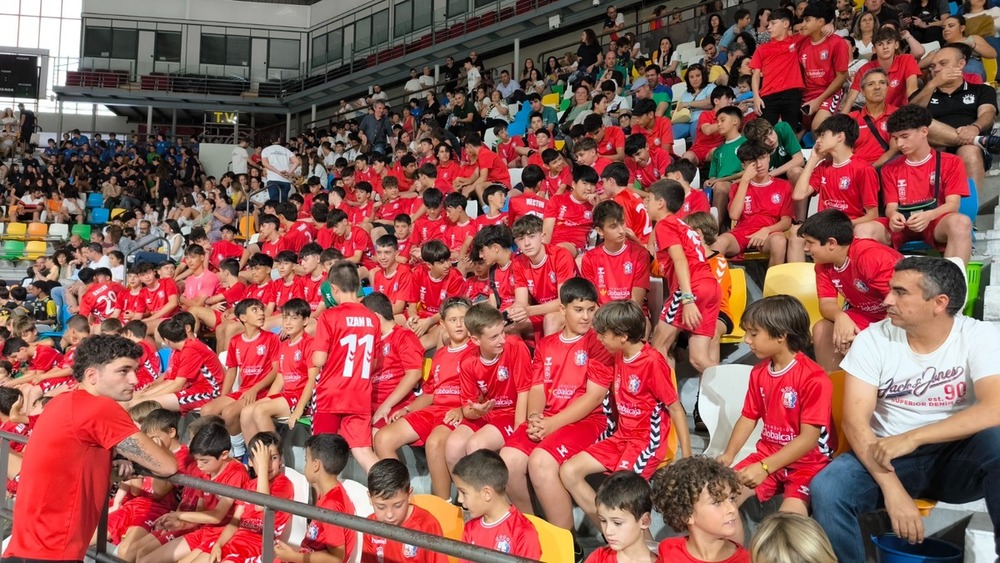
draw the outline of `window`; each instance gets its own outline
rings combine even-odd
[[[386,9],[374,14],[372,18],[372,45],[380,45],[388,42],[389,38],[389,11]]]
[[[311,45],[311,55],[310,64],[312,68],[316,68],[322,66],[328,62],[327,47],[328,34],[324,34],[313,37]]]
[[[363,18],[355,22],[353,47],[355,52],[367,49],[371,46],[371,18]]]
[[[447,0],[446,9],[446,17],[451,18],[463,15],[467,13],[469,4],[468,0]]]
[[[84,57],[93,57],[127,59],[137,59],[138,31],[134,29],[119,29],[99,27],[87,27],[85,31],[84,48]]]
[[[312,41],[311,67],[314,68],[320,67],[328,63],[340,60],[343,56],[343,29],[339,29],[314,37]]]
[[[209,64],[235,66],[249,66],[250,54],[250,38],[243,36],[234,36],[203,34],[201,38],[201,45],[200,60],[201,64]]]
[[[167,32],[157,31],[155,35],[154,50],[154,58],[156,61],[169,62],[180,62],[181,56],[181,32]]]
[[[495,0],[474,0],[475,8],[477,9],[496,4]]]
[[[269,39],[268,68],[295,69],[299,69],[300,51],[300,44],[298,40],[290,39]]]
[[[412,17],[413,5],[413,0],[406,0],[403,2],[397,3],[394,8],[394,23],[393,36],[398,39],[412,32],[415,24]]]

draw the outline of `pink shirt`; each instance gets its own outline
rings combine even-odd
[[[194,299],[198,297],[210,297],[220,292],[220,285],[217,275],[206,268],[200,276],[190,276],[185,280],[184,297],[188,299]]]

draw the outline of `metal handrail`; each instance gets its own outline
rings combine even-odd
[[[274,520],[276,511],[342,527],[360,533],[378,536],[409,545],[420,547],[461,559],[486,563],[532,563],[531,559],[514,556],[435,535],[379,522],[353,515],[332,511],[307,504],[275,497],[177,473],[167,478],[157,476],[143,469],[138,474],[162,479],[178,486],[189,487],[220,496],[256,505],[263,508],[264,521],[262,543],[262,561],[272,561],[274,557]],[[108,503],[104,503],[96,544],[87,554],[99,562],[120,562],[117,558],[106,555]],[[29,440],[25,436],[0,431],[0,463],[5,475],[9,461],[10,443],[27,444]],[[10,501],[6,496],[0,505],[0,517],[13,521],[13,511],[9,505]]]

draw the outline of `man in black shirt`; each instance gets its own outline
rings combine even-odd
[[[865,11],[873,13],[877,18],[880,24],[882,24],[888,21],[893,21],[898,24],[900,17],[899,11],[892,7],[885,4],[884,0],[865,0]]]
[[[461,73],[461,68],[455,63],[454,58],[449,56],[446,60],[445,66],[441,70],[447,80],[445,90],[453,90],[457,87],[459,78]]]

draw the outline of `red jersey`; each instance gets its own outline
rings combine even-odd
[[[513,223],[520,217],[527,215],[534,215],[543,219],[547,200],[532,194],[523,193],[508,200],[508,226],[513,226]]]
[[[608,426],[614,428],[614,435],[636,443],[649,444],[651,452],[659,448],[661,440],[669,435],[671,421],[666,408],[679,400],[671,369],[661,354],[649,344],[645,344],[640,352],[632,358],[624,358],[622,353],[615,354],[614,367],[613,394],[617,415],[617,424]]]
[[[649,158],[645,163],[640,163],[630,156],[625,159],[625,163],[629,171],[631,177],[636,178],[643,190],[648,190],[653,183],[659,180],[664,176],[666,169],[671,163],[670,157],[666,150],[662,150],[655,147],[649,147]]]
[[[322,248],[327,249],[332,247],[335,236],[332,229],[324,226],[317,230],[316,241]]]
[[[372,400],[373,412],[383,403],[401,382],[406,372],[413,370],[422,370],[424,355],[424,349],[419,339],[414,332],[397,324],[388,334],[382,336],[381,362],[379,371],[372,378]],[[411,402],[415,395],[411,393],[395,406],[400,408]]]
[[[438,240],[445,241],[445,234],[449,223],[442,213],[437,219],[431,219],[425,214],[419,218],[414,222],[410,237],[414,245],[419,247],[424,243],[430,240]]]
[[[217,355],[206,345],[200,341],[192,338],[185,341],[181,350],[175,351],[171,358],[171,369],[164,378],[169,379],[181,378],[186,380],[183,390],[194,400],[202,397],[191,397],[199,394],[213,399],[219,395],[224,377],[224,369]],[[172,359],[176,355],[176,360]]]
[[[565,193],[551,196],[546,205],[544,213],[544,219],[555,219],[550,244],[555,245],[562,243],[568,243],[579,249],[586,247],[589,234],[593,227],[593,205],[588,201],[578,201],[570,191]]]
[[[500,297],[499,309],[504,310],[513,304],[515,297],[516,277],[514,271],[515,258],[508,261],[507,265],[502,267],[498,264],[493,267],[494,271],[493,276],[497,291]],[[492,288],[490,288],[488,296],[493,294]]]
[[[896,159],[881,168],[884,201],[886,205],[891,204],[907,205],[933,199],[935,190],[933,177],[936,167],[935,155],[936,151],[932,150],[921,162],[912,162],[905,158]],[[965,197],[969,195],[968,180],[962,160],[956,155],[940,152],[941,161],[940,188],[938,196],[938,206],[943,205],[948,195],[955,195]]]
[[[809,38],[805,36],[799,44],[799,55],[804,77],[804,88],[802,98],[803,102],[811,101],[819,96],[834,82],[837,73],[847,73],[851,58],[847,42],[841,37],[835,34],[824,37],[819,43],[815,43]]]
[[[361,253],[361,259],[360,264],[370,270],[374,268],[374,262],[372,259],[374,252],[374,246],[370,234],[362,228],[357,226],[351,225],[348,237],[335,237],[332,244],[333,247],[341,251],[344,256],[348,259],[354,257],[359,250]]]
[[[280,308],[291,299],[296,298],[304,298],[304,296],[299,277],[294,277],[292,282],[290,283],[281,278],[276,280],[272,280],[271,284],[274,289],[275,314],[280,314]]]
[[[782,217],[794,217],[793,203],[791,195],[792,191],[791,186],[786,180],[778,178],[770,178],[765,184],[758,184],[751,181],[746,192],[743,212],[734,229],[755,231],[778,223]],[[730,193],[729,200],[731,204],[737,192],[734,188]]]
[[[503,185],[509,189],[511,186],[511,180],[508,168],[506,162],[495,153],[484,146],[480,146],[478,150],[476,163],[475,166],[480,170],[484,169],[488,170],[487,178],[487,182],[492,183],[498,183]]]
[[[237,460],[232,459],[220,470],[219,474],[209,480],[219,484],[228,485],[234,487],[244,489],[251,480],[245,466]],[[203,510],[208,511],[212,510],[219,504],[219,496],[208,492],[193,490],[204,501]],[[227,515],[223,521],[228,522],[235,509],[236,503],[234,502]]]
[[[294,227],[300,223],[293,223],[286,226],[287,230],[281,238],[281,242],[285,245],[286,249],[298,253],[304,245],[312,242],[312,234],[308,231],[298,230]]]
[[[280,342],[276,334],[269,331],[261,331],[253,338],[248,340],[245,334],[234,336],[230,342],[227,357],[227,368],[239,370],[239,386],[241,390],[247,390],[258,383],[271,372],[277,359]]]
[[[263,512],[256,504],[239,501],[235,501],[234,506],[243,506],[243,512],[239,524],[239,529],[262,534],[264,527],[264,517]],[[283,474],[278,474],[269,484],[269,496],[289,500],[294,500],[294,490],[292,482]],[[291,518],[290,514],[278,511],[274,516],[274,537],[278,539]],[[257,492],[257,478],[248,481],[244,488],[249,491]]]
[[[896,264],[903,256],[894,249],[873,240],[865,239],[855,239],[849,247],[846,263],[839,268],[832,264],[815,264],[817,294],[820,299],[828,298],[835,299],[841,294],[844,298],[849,310],[858,313],[862,318],[853,317],[860,330],[869,324],[883,320],[886,315],[886,306],[883,301],[889,291],[889,284]]]
[[[280,236],[274,241],[264,241],[259,244],[260,252],[271,257],[272,259],[276,258],[279,253],[283,251],[290,250],[295,251],[291,243],[284,236]]]
[[[671,121],[665,117],[656,116],[654,119],[653,129],[649,130],[641,128],[637,124],[632,126],[632,134],[642,134],[646,138],[648,147],[662,150],[669,155],[673,152],[674,139]]]
[[[541,547],[537,532],[533,524],[511,504],[509,511],[496,522],[485,523],[481,517],[470,520],[465,524],[462,538],[462,542],[537,561],[541,559]]]
[[[532,369],[532,386],[543,386],[545,399],[544,416],[548,417],[563,411],[573,402],[581,397],[586,393],[588,382],[593,382],[606,389],[611,386],[612,378],[613,358],[599,341],[596,334],[592,329],[586,333],[572,338],[567,338],[562,332],[544,337],[536,347]],[[600,416],[601,412],[598,407],[591,415]]]
[[[556,193],[565,192],[572,184],[572,172],[571,168],[567,166],[558,174],[554,176],[549,171],[545,176],[542,182],[538,187],[540,193],[544,194],[550,197]]]
[[[511,164],[516,162],[520,157],[517,153],[516,149],[525,147],[523,140],[519,137],[510,137],[506,143],[498,143],[496,147],[496,151],[501,160],[508,166]]]
[[[802,423],[820,427],[819,443],[806,454],[788,466],[791,469],[808,465],[829,463],[837,447],[836,436],[833,428],[831,411],[833,388],[831,381],[822,368],[800,351],[789,364],[779,372],[772,371],[770,359],[760,362],[751,371],[749,386],[741,415],[752,420],[763,419],[763,429],[756,450],[765,455],[772,455],[800,435]]]
[[[119,319],[125,322],[124,317],[124,312],[130,312],[144,315],[147,311],[144,288],[141,288],[137,291],[127,289],[118,296],[120,313]]]
[[[21,435],[26,437],[30,435],[30,430],[28,424],[15,422],[9,420],[6,422],[0,423],[0,431]],[[23,452],[25,444],[14,442],[10,442],[10,450],[19,453]]]
[[[470,277],[466,279],[466,292],[465,297],[474,303],[479,301],[488,299],[492,294],[488,277],[486,278]]]
[[[639,288],[650,290],[650,254],[645,248],[630,240],[626,240],[622,248],[617,253],[612,253],[602,244],[584,254],[581,263],[581,275],[595,284],[598,291],[599,304],[603,305],[613,300],[627,300],[632,298],[632,289]]]
[[[451,252],[459,252],[466,240],[471,240],[475,235],[478,230],[478,226],[475,220],[469,219],[463,224],[451,224],[446,228],[444,241]]]
[[[599,142],[596,138],[597,144],[597,151],[599,155],[606,156],[616,156],[618,149],[624,149],[625,139],[625,135],[622,129],[616,126],[608,126],[604,128],[603,136]]]
[[[692,556],[688,550],[686,545],[687,537],[676,537],[668,538],[660,542],[658,551],[659,561],[667,562],[688,563],[704,563],[703,561]],[[750,552],[734,542],[732,542],[736,550],[733,555],[726,559],[717,563],[751,563]]]
[[[419,305],[418,313],[421,318],[427,318],[439,313],[442,303],[449,297],[465,295],[466,287],[465,280],[457,269],[452,268],[444,278],[436,279],[431,276],[428,264],[421,264],[416,267],[413,276],[416,294],[416,301]]]
[[[179,293],[176,285],[172,279],[166,278],[159,278],[154,286],[144,288],[146,307],[147,312],[151,314],[158,312],[160,309],[166,306],[170,297],[179,297]],[[168,318],[178,311],[179,307],[175,306],[174,308],[168,311],[162,318]]]
[[[113,310],[121,308],[121,299],[126,291],[123,286],[115,282],[93,283],[79,301],[79,314],[89,319],[93,316],[94,324],[98,324],[112,317]]]
[[[397,542],[369,534],[364,534],[363,551],[361,558],[361,563],[447,563],[448,557],[442,554],[431,550]],[[411,513],[400,526],[405,528],[439,536],[443,535],[440,525],[435,516],[426,510],[411,504]],[[377,521],[376,516],[372,514],[368,519]]]
[[[309,369],[312,367],[313,337],[304,333],[294,340],[285,340],[281,341],[277,356],[278,366],[278,373],[283,381],[282,394],[291,397],[301,396],[303,390],[307,381]]]
[[[112,399],[76,389],[56,396],[46,408],[45,416],[40,417],[32,433],[32,447],[25,450],[21,474],[32,476],[20,482],[14,512],[13,535],[3,557],[58,560],[82,560],[107,502],[113,449],[122,441],[139,431],[126,412]]]
[[[326,551],[328,547],[343,547],[345,551],[344,556],[344,561],[349,561],[356,547],[356,532],[331,524],[315,521],[310,521],[304,538],[301,544],[302,547],[300,551],[305,553]],[[343,486],[339,485],[320,498],[316,502],[317,507],[340,513],[355,514],[355,508]]]
[[[314,278],[310,275],[304,275],[299,277],[297,281],[299,286],[300,297],[308,302],[312,311],[316,310],[321,300],[320,292],[320,288],[326,277],[320,272],[319,278]]]
[[[348,302],[340,304],[324,311],[317,320],[314,342],[314,351],[328,353],[325,364],[321,366],[315,393],[316,411],[321,413],[370,415],[372,390],[371,379],[376,351],[381,349],[380,322],[377,316],[359,303]]]
[[[679,284],[669,250],[671,246],[679,245],[682,249],[686,258],[690,276],[690,283],[692,288],[701,283],[717,283],[708,265],[701,238],[697,233],[674,214],[662,220],[657,222],[655,229],[656,245],[657,250],[656,255],[665,282],[672,292],[679,290]]]
[[[710,213],[711,205],[705,193],[701,190],[692,188],[685,197],[684,203],[681,208],[676,214],[680,220],[688,215],[701,212]]]
[[[850,114],[859,125],[859,135],[854,147],[853,156],[865,162],[873,163],[877,160],[887,151],[878,140],[876,136],[889,145],[891,137],[887,130],[887,122],[890,115],[895,112],[896,108],[886,104],[884,113],[876,117],[868,115],[866,106]],[[868,126],[866,118],[870,119],[875,127],[874,131]]]
[[[649,237],[652,233],[653,228],[644,199],[639,195],[627,187],[611,198],[624,208],[625,226],[630,229],[636,236],[641,244],[645,245],[648,241]]]
[[[211,250],[209,258],[209,262],[212,267],[217,270],[220,262],[226,259],[241,259],[245,250],[243,246],[231,241],[219,240],[213,244]]]
[[[558,289],[565,281],[577,275],[577,270],[575,260],[565,248],[548,244],[545,248],[545,256],[539,264],[533,264],[525,255],[518,255],[514,260],[514,272],[515,287],[526,287],[531,297],[539,304],[543,304],[558,298]]]
[[[461,407],[460,361],[470,347],[468,340],[457,348],[445,347],[439,347],[433,356],[431,370],[429,376],[423,385],[422,392],[433,395],[433,402],[434,406]]]
[[[508,225],[509,221],[508,214],[501,212],[492,218],[486,214],[480,215],[475,219],[476,231],[477,232],[483,229],[484,227],[494,225]]]
[[[249,299],[256,299],[262,302],[265,306],[275,303],[275,287],[271,280],[268,280],[261,284],[255,284],[245,289],[244,298]],[[232,307],[235,303],[227,301]]]
[[[490,399],[494,400],[494,408],[486,415],[487,419],[514,416],[518,394],[529,390],[532,384],[530,353],[520,337],[507,335],[500,355],[491,361],[483,360],[478,347],[470,347],[460,362],[460,383],[462,404],[483,402]]]
[[[138,361],[138,365],[136,369],[136,374],[138,382],[135,390],[140,390],[157,380],[160,375],[161,369],[159,356],[156,349],[148,340],[142,339],[138,343],[144,352]]]
[[[819,196],[818,207],[820,211],[830,208],[841,210],[853,220],[864,215],[867,208],[877,208],[879,183],[877,174],[871,164],[858,158],[852,158],[839,164],[828,161],[821,162],[815,169],[810,179],[810,186]]]
[[[919,78],[922,74],[916,60],[909,54],[896,54],[888,69],[882,69],[887,71],[889,82],[885,100],[887,106],[901,107],[909,103],[906,88],[906,82],[911,75]],[[863,77],[866,72],[874,68],[882,68],[880,61],[875,59],[861,67],[855,75],[857,77]],[[861,80],[856,79],[852,82],[851,89],[860,92],[861,88]]]
[[[52,347],[44,345],[37,345],[33,356],[29,362],[28,369],[31,371],[46,372],[52,369],[62,362],[63,356]]]
[[[789,36],[780,41],[773,38],[768,42],[760,44],[751,58],[750,68],[762,71],[763,81],[759,91],[761,97],[792,89],[800,89],[804,87],[798,53],[802,37]]]
[[[445,163],[438,163],[437,168],[437,176],[435,180],[435,187],[439,189],[445,194],[452,192],[455,179],[458,178],[462,169],[458,162],[454,160],[450,160]]]
[[[395,303],[399,301],[410,303],[417,301],[417,291],[413,273],[408,265],[396,264],[394,273],[387,275],[384,269],[379,268],[374,271],[372,287],[373,291],[385,294],[391,303]]]
[[[415,206],[419,207],[421,200],[418,198],[407,198],[397,197],[389,201],[383,200],[375,213],[375,219],[387,222],[393,222],[396,216],[403,214],[412,214]]]
[[[349,221],[353,225],[360,225],[366,220],[370,220],[374,218],[375,214],[374,200],[369,200],[365,205],[350,205],[347,212]]]

